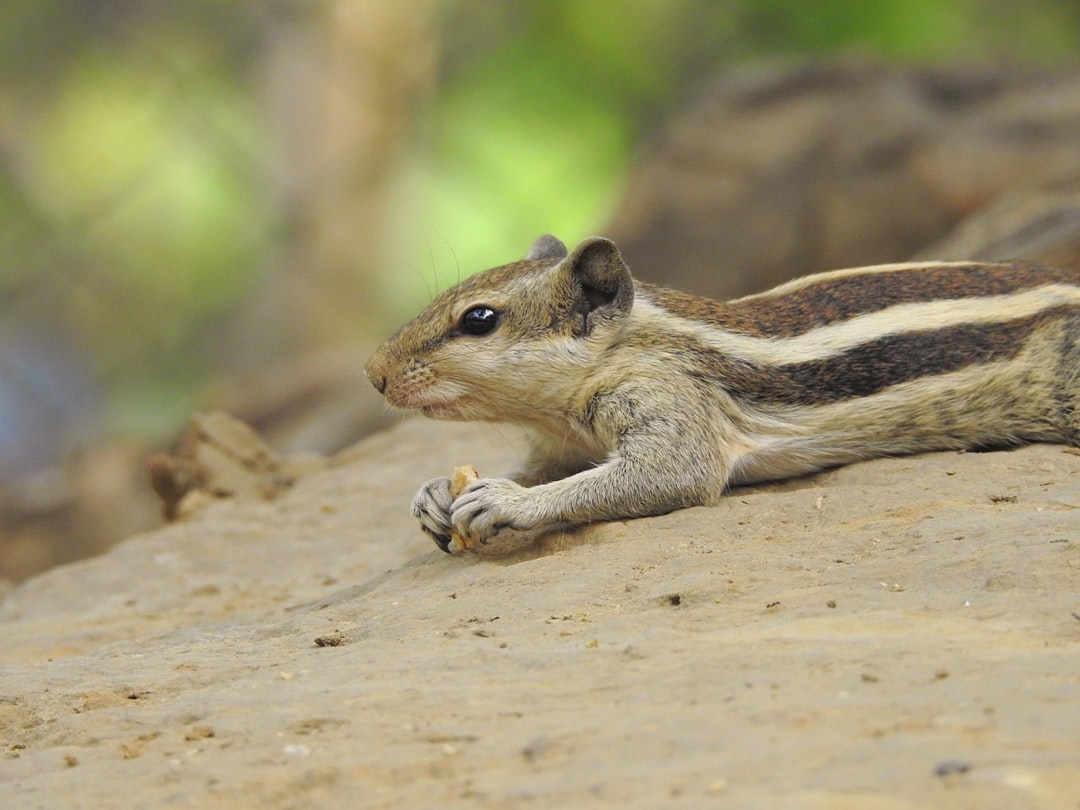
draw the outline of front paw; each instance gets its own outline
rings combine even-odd
[[[446,477],[430,479],[419,489],[412,501],[411,512],[420,522],[422,530],[430,536],[442,551],[449,553],[452,527],[450,514],[453,498],[451,494],[451,480]]]
[[[486,543],[504,529],[526,530],[532,528],[526,508],[529,497],[529,490],[508,479],[481,479],[469,485],[453,503],[450,512],[450,520],[455,530],[461,535],[476,538],[482,543]]]

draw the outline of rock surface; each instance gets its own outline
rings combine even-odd
[[[358,445],[274,500],[219,500],[183,523],[130,539],[97,558],[53,570],[10,591],[0,606],[0,793],[5,807],[697,807],[711,805],[770,808],[1077,807],[1080,777],[1080,454],[1061,446],[877,460],[781,484],[736,490],[721,506],[584,529],[502,558],[447,556],[433,549],[407,516],[407,502],[421,480],[467,462],[491,474],[509,466],[519,449],[513,435],[497,429],[410,421]]]
[[[1080,73],[1073,69],[1046,71],[1013,66],[904,68],[860,60],[828,60],[803,63],[746,65],[723,73],[687,109],[667,122],[652,145],[631,171],[619,205],[603,233],[615,240],[636,276],[721,300],[759,291],[796,276],[824,270],[906,260],[916,253],[939,259],[938,244],[962,260],[988,255],[1073,267],[1080,254],[1080,229],[1075,224],[1076,199],[1062,199],[1062,187],[1075,189],[1080,163]]]

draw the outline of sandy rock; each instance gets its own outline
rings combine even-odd
[[[567,533],[505,558],[451,557],[435,550],[407,517],[408,500],[422,480],[466,461],[485,471],[509,467],[517,442],[500,429],[410,421],[364,442],[271,500],[217,500],[187,522],[129,539],[101,557],[53,570],[9,592],[0,607],[0,791],[6,807],[694,807],[718,805],[759,808],[1076,807],[1080,776],[1080,455],[1059,446],[873,461],[781,484],[737,490],[721,505]]]

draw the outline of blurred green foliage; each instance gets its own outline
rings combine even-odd
[[[256,68],[288,20],[303,19],[314,32],[331,30],[336,3],[305,0],[162,3],[134,0],[9,0],[0,11],[0,310],[5,330],[44,320],[68,338],[98,379],[111,425],[156,433],[171,427],[192,407],[191,390],[207,374],[229,371],[238,337],[225,326],[259,285],[271,283],[304,232],[265,190],[274,168],[274,134],[260,105]],[[718,69],[744,59],[849,52],[900,60],[1067,61],[1080,55],[1080,5],[1073,0],[908,0],[889,2],[770,0],[536,0],[503,4],[459,0],[430,7],[439,58],[433,93],[418,113],[410,156],[401,169],[415,191],[390,218],[399,241],[383,253],[397,257],[393,283],[405,298],[392,317],[414,308],[431,292],[424,280],[431,265],[445,279],[519,256],[538,233],[551,230],[570,242],[602,227],[639,143]],[[375,334],[391,326],[364,312]]]
[[[263,274],[268,245],[268,212],[261,202],[257,166],[265,165],[266,149],[254,103],[237,64],[224,56],[243,19],[231,12],[232,22],[207,39],[202,27],[222,14],[199,15],[216,4],[196,4],[179,14],[141,8],[136,4],[46,2],[8,4],[0,14],[0,188],[2,257],[0,261],[0,314],[6,331],[40,333],[45,324],[91,371],[94,391],[67,391],[63,381],[46,381],[51,396],[98,399],[108,429],[155,436],[173,428],[189,408],[198,380],[221,365],[201,353],[192,337],[201,325],[232,310]],[[2,385],[43,384],[8,374]],[[16,363],[20,367],[48,360],[32,355]]]
[[[80,229],[84,247],[100,260],[110,282],[144,310],[155,313],[153,327],[164,346],[173,344],[191,321],[233,302],[249,287],[259,263],[257,244],[242,238],[250,223],[265,215],[258,203],[257,188],[230,160],[230,151],[206,136],[204,119],[212,118],[218,131],[235,133],[229,146],[249,155],[260,151],[253,112],[237,87],[217,82],[200,86],[197,104],[185,103],[183,111],[159,100],[162,82],[137,64],[91,52],[75,63],[45,115],[31,149],[35,198],[57,222]],[[102,337],[104,356],[115,356],[122,348],[111,345],[114,309],[76,300],[73,314],[90,330]]]

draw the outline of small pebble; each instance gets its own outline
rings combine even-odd
[[[959,760],[946,760],[937,764],[934,769],[934,775],[938,777],[945,777],[958,774],[965,774],[969,772],[971,768],[971,764],[965,761]]]

